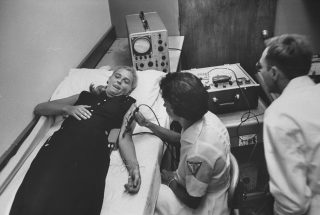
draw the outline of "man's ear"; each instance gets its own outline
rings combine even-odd
[[[279,79],[280,75],[280,71],[281,72],[276,66],[272,66],[270,70],[272,79],[275,81],[278,79]]]

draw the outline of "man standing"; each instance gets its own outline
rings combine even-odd
[[[270,190],[275,199],[274,208],[274,214],[319,214],[320,208],[320,95],[320,85],[315,83],[308,75],[310,69],[312,57],[312,51],[304,36],[292,34],[290,35],[283,35],[272,38],[267,42],[267,46],[257,64],[258,69],[262,76],[270,93],[279,93],[280,95],[268,108],[265,113],[264,124],[264,141],[265,153],[270,179]]]

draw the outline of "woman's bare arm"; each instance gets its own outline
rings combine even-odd
[[[135,105],[133,104],[125,116],[123,122],[120,132],[119,137],[119,150],[122,158],[126,166],[129,173],[129,177],[128,182],[125,186],[125,189],[130,193],[136,193],[140,190],[141,180],[139,166],[138,161],[136,155],[135,147],[132,138],[132,134],[135,126],[135,122],[128,126],[127,125],[128,120],[132,114],[135,108]]]
[[[48,116],[55,115],[70,115],[74,117],[79,120],[83,119],[87,119],[90,118],[91,114],[89,110],[86,109],[90,107],[91,106],[85,105],[80,105],[74,106],[79,97],[79,94],[61,99],[46,102],[38,104],[35,108],[34,111],[35,114],[40,115]]]

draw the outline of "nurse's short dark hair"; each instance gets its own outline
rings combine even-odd
[[[169,73],[162,79],[160,83],[160,87],[162,94],[163,99],[171,105],[174,114],[178,116],[194,122],[202,118],[204,114],[208,111],[208,93],[199,78],[192,74],[187,72],[177,72],[173,73]]]
[[[312,50],[310,45],[306,37],[302,35],[294,34],[282,34],[284,35],[277,36],[270,39],[266,42],[267,48],[268,48],[266,56],[266,60],[269,66],[273,66],[274,65],[278,67],[290,80],[297,77],[307,75],[310,69],[312,61]]]

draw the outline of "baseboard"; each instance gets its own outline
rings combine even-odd
[[[11,146],[9,148],[4,154],[0,156],[0,171],[4,168],[9,161],[11,157],[15,155],[21,145],[31,132],[32,130],[35,126],[39,119],[39,117],[34,117],[32,120],[25,128],[15,140]]]

